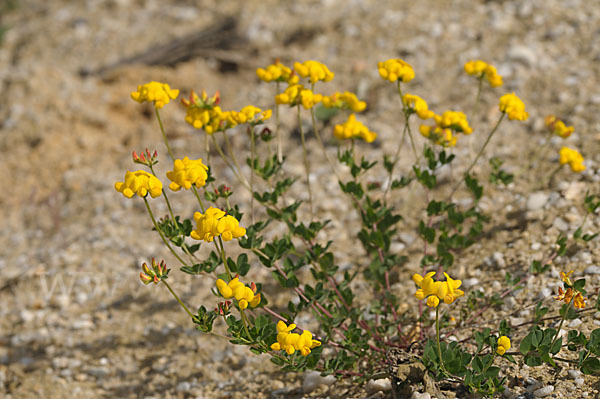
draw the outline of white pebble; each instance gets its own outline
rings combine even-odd
[[[319,372],[314,371],[310,371],[305,374],[302,386],[303,393],[309,393],[315,390],[318,386],[323,385],[327,385],[331,384],[335,381],[335,377],[331,376],[324,376],[326,377],[321,376]]]
[[[382,378],[384,379],[371,380],[367,383],[366,388],[367,391],[371,394],[381,391],[386,391],[391,390],[391,382],[389,378]]]
[[[537,397],[544,397],[548,395],[554,391],[554,386],[550,385],[549,385],[534,391],[534,395]]]
[[[530,195],[527,200],[526,206],[528,210],[533,211],[541,209],[544,207],[548,200],[548,194],[547,194],[543,192],[537,192]]]
[[[570,370],[568,370],[568,374],[572,379],[576,379],[581,377],[582,374],[580,370],[572,369]]]
[[[587,267],[584,272],[586,274],[591,274],[593,275],[600,274],[600,267],[595,265],[593,265],[588,267]]]
[[[579,326],[583,323],[582,320],[577,318],[577,319],[572,320],[569,324],[569,327],[574,328],[578,327]]]
[[[574,381],[576,385],[581,386],[584,384],[584,379],[582,378],[576,378]]]
[[[421,393],[414,391],[411,397],[411,399],[431,399],[431,395],[428,393],[427,392]]]

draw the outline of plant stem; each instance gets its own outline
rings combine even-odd
[[[155,108],[155,113],[161,130],[165,144],[167,148],[169,154],[172,160],[175,160],[175,158],[170,147],[163,125],[159,112],[157,108]]]
[[[201,199],[194,184],[192,184],[192,190],[194,193],[199,203],[201,209],[203,213],[205,212],[205,208]]]
[[[249,190],[250,190],[249,186],[247,182],[243,177],[239,175],[237,171],[231,163],[227,158],[217,141],[214,135],[212,135],[213,142],[217,151],[223,160],[230,169],[240,183]]]
[[[298,115],[298,122],[303,150],[303,157],[305,169],[307,186],[307,189],[309,197],[310,212],[311,222],[313,218],[313,210],[312,193],[309,175],[310,174],[309,165],[307,154],[307,150],[305,141],[305,137],[301,117],[301,111],[300,104],[297,105]]]
[[[283,156],[282,139],[280,131],[279,105],[276,102],[275,107],[275,121],[276,127],[275,125],[277,140],[277,151],[278,161],[280,164],[283,160]],[[276,96],[279,94],[280,90],[280,83],[278,80],[276,83]]]
[[[250,132],[251,142],[251,160],[250,183],[251,205],[251,223],[254,224],[254,178],[255,156],[255,134],[253,126],[247,126]]]
[[[238,171],[239,176],[245,181],[245,184],[248,188],[248,183],[244,176],[243,175],[240,167],[234,152],[230,141],[225,131],[223,133],[224,136],[227,149],[229,151],[230,155],[231,158]]]
[[[144,202],[146,206],[148,212],[152,220],[154,226],[156,230],[165,244],[168,248],[179,261],[183,266],[188,266],[174,250],[167,240],[164,236],[157,223],[148,202],[146,198],[144,198]]]
[[[503,112],[498,120],[496,124],[489,134],[481,149],[471,164],[463,175],[463,176],[456,185],[453,189],[449,196],[450,199],[456,191],[465,180],[465,178],[469,173],[475,165],[483,153],[486,147],[499,126],[503,119],[506,114]]]
[[[403,112],[405,117],[405,121],[408,132],[411,145],[414,154],[416,159],[416,162],[419,163],[420,161],[420,157],[417,151],[411,129],[409,124],[409,120],[410,116],[407,110],[403,100],[403,96],[401,88],[401,80],[398,80],[398,84],[397,85],[398,91],[400,98]]]
[[[395,154],[392,162],[392,166],[388,174],[388,183],[385,191],[383,197],[384,205],[386,202],[386,197],[392,185],[392,181],[393,171],[396,165],[399,160],[400,153],[403,146],[408,127],[408,123],[406,123],[403,130],[402,136]]]
[[[219,249],[219,245],[216,240],[214,241],[215,245],[220,253],[223,263],[225,269],[229,279],[230,280],[232,279],[232,275],[228,266],[223,242],[220,236],[218,236],[218,242],[220,243],[220,247]]]
[[[165,189],[162,189],[162,192],[167,206],[173,222],[176,223],[176,220],[169,200]],[[153,175],[156,176],[156,174],[152,166],[150,165],[148,165]]]
[[[173,296],[182,307],[188,314],[191,318],[195,317],[193,315],[187,307],[176,294],[171,287],[165,280],[161,279],[161,280],[168,289]]]
[[[252,341],[252,338],[249,331],[248,326],[249,321],[247,319],[244,310],[240,308],[240,313],[244,328],[249,340]]]
[[[440,366],[443,372],[446,372],[442,357],[440,341],[439,322],[439,303],[437,307],[436,305],[436,338],[437,348],[440,364]]]
[[[557,329],[555,335],[549,348],[550,348],[550,352],[551,351],[554,345],[557,340],[560,333],[560,331],[565,320],[565,317],[564,314],[561,318],[561,320]],[[569,302],[568,306],[572,306],[571,305],[575,297],[575,293],[571,298]],[[566,311],[565,314],[566,316]]]

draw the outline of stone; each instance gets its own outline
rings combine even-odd
[[[582,374],[583,373],[579,370],[573,369],[569,370],[568,369],[568,374],[570,378],[575,379],[580,378]]]
[[[556,217],[553,223],[553,226],[557,228],[558,230],[563,231],[567,231],[569,227],[569,225],[565,220],[560,217]]]
[[[384,379],[370,380],[369,380],[366,386],[366,389],[369,394],[374,394],[372,393],[383,391],[387,391],[391,390],[391,382],[389,378],[382,378]]]
[[[548,196],[549,195],[544,192],[535,192],[528,197],[526,205],[527,209],[527,210],[532,211],[538,210],[543,208],[547,202],[548,200]]]
[[[431,395],[430,394],[426,392],[422,393],[416,391],[411,395],[411,399],[431,399]]]
[[[594,275],[600,274],[600,267],[596,265],[592,265],[592,266],[587,267],[584,271],[585,274],[589,274]]]
[[[330,375],[325,377],[321,376],[319,372],[313,371],[305,373],[302,385],[302,391],[306,394],[311,392],[315,390],[318,386],[323,385],[329,385],[335,382],[335,377]]]
[[[550,385],[541,388],[534,391],[534,396],[537,397],[544,397],[548,395],[554,391],[554,386]]]

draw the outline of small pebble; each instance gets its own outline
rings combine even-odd
[[[366,388],[367,392],[371,394],[381,391],[386,391],[391,390],[391,382],[389,378],[382,378],[384,379],[372,380],[371,380],[367,383]]]
[[[572,320],[569,324],[569,327],[574,328],[578,327],[583,323],[582,320],[577,318],[577,319]]]
[[[581,386],[584,384],[584,379],[582,378],[576,378],[574,381],[576,385]]]
[[[534,395],[537,397],[544,397],[548,395],[554,391],[554,386],[550,385],[549,385],[534,391]]]
[[[415,391],[411,396],[411,399],[431,399],[431,395],[428,393],[427,392],[421,393]]]
[[[581,377],[582,374],[580,370],[572,369],[570,370],[568,370],[568,374],[572,379],[576,379]]]
[[[305,374],[302,386],[303,393],[309,393],[313,391],[320,385],[327,385],[331,384],[336,381],[334,376],[328,376],[322,377],[319,372],[314,371],[310,371]]]
[[[600,267],[595,265],[593,265],[588,267],[587,267],[584,272],[586,274],[590,274],[595,275],[600,274]]]
[[[526,206],[528,210],[533,211],[537,210],[542,209],[547,202],[548,200],[548,194],[547,194],[543,192],[537,192],[530,195],[527,200]]]

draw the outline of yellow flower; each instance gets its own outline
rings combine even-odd
[[[313,85],[314,84],[319,81],[327,82],[332,80],[334,77],[334,73],[329,70],[326,65],[320,62],[312,60],[308,60],[303,63],[295,62],[294,65],[294,69],[300,76],[304,78],[308,77]]]
[[[524,121],[528,119],[529,115],[525,110],[525,104],[513,93],[502,95],[499,101],[499,107],[500,111],[507,114],[510,120],[519,120]]]
[[[447,281],[441,282],[436,294],[438,298],[444,301],[444,303],[449,304],[453,303],[457,298],[463,296],[464,294],[463,290],[458,289],[462,283],[461,280],[453,280],[447,273],[443,273]]]
[[[305,109],[309,109],[313,107],[322,100],[323,95],[313,93],[310,89],[306,89],[303,85],[295,84],[296,85],[291,85],[286,88],[283,93],[278,94],[275,98],[276,104],[289,104],[290,106],[294,106],[301,104]]]
[[[185,121],[197,129],[202,129],[208,134],[212,134],[238,125],[231,117],[231,111],[224,111],[218,106],[220,99],[218,91],[213,97],[208,97],[205,91],[202,92],[201,98],[192,90],[189,99],[181,99],[182,104],[186,107],[186,114]]]
[[[476,76],[481,79],[485,77],[488,81],[492,87],[497,87],[503,85],[502,76],[498,74],[495,67],[483,61],[478,60],[467,62],[464,66],[465,72],[470,75]]]
[[[572,270],[571,272],[565,273],[561,271],[560,274],[561,280],[565,283],[570,286],[573,286],[573,284],[570,279],[570,275],[575,271]]]
[[[451,129],[447,128],[443,128],[436,126],[421,125],[419,129],[421,135],[427,138],[436,144],[445,147],[452,147],[456,146],[457,140],[457,136],[453,134]]]
[[[248,306],[255,307],[261,302],[260,294],[255,295],[255,292],[249,287],[240,282],[238,277],[235,277],[228,283],[221,279],[216,280],[216,285],[219,292],[226,300],[235,297],[241,310],[246,309]]]
[[[559,164],[563,165],[568,163],[570,167],[573,172],[579,173],[586,169],[585,165],[583,163],[584,159],[580,153],[576,150],[566,147],[562,147],[559,152]]]
[[[351,114],[348,118],[346,122],[340,125],[335,125],[334,130],[334,136],[340,140],[347,139],[351,139],[358,138],[362,139],[368,143],[372,142],[377,138],[377,134],[369,130],[365,125],[360,122],[356,120],[355,114]]]
[[[201,187],[205,185],[208,177],[207,171],[208,167],[202,163],[202,159],[192,160],[185,156],[184,159],[175,159],[172,171],[167,172],[167,178],[173,182],[169,186],[169,188],[174,191],[179,191],[182,187],[187,190],[190,189],[193,184],[197,187]]]
[[[320,346],[321,342],[313,339],[312,333],[305,329],[302,334],[290,333],[296,328],[295,324],[286,325],[282,320],[277,323],[277,341],[271,345],[271,349],[276,351],[283,350],[288,354],[291,355],[298,351],[304,356],[308,356],[313,348]]]
[[[498,347],[496,352],[501,356],[505,354],[511,347],[511,343],[510,339],[506,336],[502,336],[498,339],[497,343]]]
[[[254,126],[262,123],[270,118],[272,114],[271,110],[262,111],[260,108],[250,105],[242,108],[240,112],[230,111],[228,119],[231,125],[235,125],[247,123]]]
[[[441,115],[433,115],[434,119],[437,125],[442,128],[448,128],[453,130],[456,132],[461,132],[468,135],[472,133],[473,131],[469,124],[466,116],[463,112],[453,111],[446,111]]]
[[[234,217],[230,215],[226,215],[225,212],[217,208],[209,207],[204,214],[195,211],[194,218],[197,225],[195,230],[191,231],[191,238],[198,240],[203,240],[207,242],[212,242],[216,236],[221,236],[223,240],[227,241],[244,236],[247,230],[239,225],[239,221]]]
[[[378,62],[378,72],[382,78],[391,82],[395,82],[399,80],[405,83],[409,82],[411,80],[415,77],[414,71],[411,65],[400,59],[390,59],[383,62]]]
[[[569,303],[570,303],[572,298],[573,298],[574,293],[575,293],[573,289],[569,287],[566,291],[563,291],[562,287],[558,287],[558,296],[554,297],[554,299],[559,301],[563,301],[568,304]]]
[[[126,171],[124,182],[116,182],[114,186],[116,190],[128,198],[132,198],[136,194],[141,197],[146,197],[149,193],[152,198],[160,196],[162,192],[162,184],[160,180],[153,175],[142,170],[139,170],[135,172]]]
[[[567,127],[564,122],[553,115],[546,116],[545,122],[551,133],[559,136],[564,139],[568,138],[574,131],[574,127],[572,126]]]
[[[576,308],[581,309],[585,308],[586,304],[585,301],[588,299],[584,297],[583,296],[579,291],[575,296],[573,300],[573,306]]]
[[[294,73],[291,69],[283,64],[278,60],[276,60],[275,63],[268,66],[264,69],[259,67],[256,71],[257,76],[262,80],[266,82],[270,82],[274,81],[281,82],[286,82],[289,84],[296,84],[299,79],[298,75]]]
[[[413,113],[417,113],[418,117],[425,120],[433,117],[434,113],[428,109],[428,106],[425,100],[420,97],[416,95],[408,94],[403,95],[403,104]]]
[[[153,257],[151,263],[151,268],[144,262],[142,265],[142,272],[140,272],[140,278],[142,282],[146,285],[152,282],[156,284],[162,280],[162,279],[167,277],[169,271],[163,259],[159,264]]]
[[[357,96],[353,93],[346,91],[343,93],[336,92],[331,96],[323,96],[322,101],[323,105],[328,108],[350,109],[354,112],[362,112],[366,107],[366,102],[358,100]]]
[[[154,108],[159,109],[169,103],[171,99],[175,99],[179,94],[179,90],[171,89],[169,84],[153,81],[143,85],[139,85],[136,91],[131,93],[131,98],[139,103],[148,102],[153,102]]]

